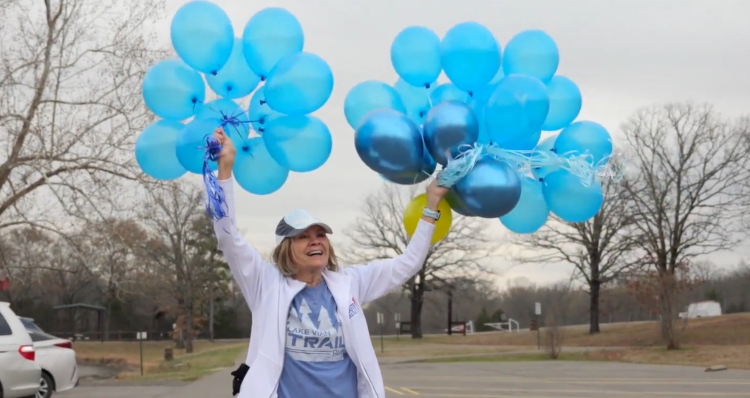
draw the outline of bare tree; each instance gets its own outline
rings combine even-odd
[[[491,272],[489,265],[498,246],[495,239],[487,233],[487,224],[478,219],[458,216],[454,218],[450,232],[446,238],[433,245],[421,270],[405,284],[404,289],[408,293],[411,304],[410,313],[411,338],[422,338],[421,316],[425,292],[451,286],[450,281],[458,279],[478,278]],[[403,253],[409,239],[403,227],[403,213],[413,195],[413,190],[408,194],[395,185],[386,184],[383,189],[365,198],[362,214],[349,229],[348,233],[354,246],[347,251],[347,259],[353,263],[366,263],[373,260],[392,258]],[[449,289],[445,293],[452,294]]]
[[[212,224],[208,221],[203,204],[204,193],[202,189],[190,183],[171,182],[166,184],[149,184],[148,202],[144,209],[143,219],[150,228],[151,234],[141,247],[156,265],[163,270],[163,274],[170,275],[167,280],[178,303],[178,313],[183,320],[178,320],[178,324],[184,321],[184,334],[187,352],[192,352],[197,310],[203,302],[207,300],[205,286],[219,283],[220,278],[225,277],[227,267],[219,255],[212,228]]]
[[[632,250],[639,244],[634,226],[635,217],[629,192],[621,188],[618,183],[609,179],[602,182],[605,197],[601,210],[589,221],[582,223],[567,223],[553,216],[544,227],[535,233],[526,235],[514,234],[511,243],[525,249],[522,255],[516,256],[516,260],[525,263],[551,263],[562,262],[575,266],[575,277],[587,285],[589,296],[589,334],[600,333],[600,296],[602,287],[620,275],[622,271],[633,265],[636,260]]]
[[[661,333],[668,349],[679,349],[679,343],[675,331],[674,322],[679,311],[675,304],[676,272],[682,264],[688,264],[697,256],[733,248],[743,237],[741,220],[746,207],[749,158],[747,154],[748,150],[749,119],[745,118],[735,121],[724,120],[708,105],[697,105],[688,103],[657,106],[640,110],[623,125],[625,136],[633,150],[632,167],[636,172],[625,186],[631,194],[637,214],[636,226],[641,236],[641,244],[646,254],[642,263],[655,268],[663,285],[660,290]]]
[[[130,188],[119,183],[138,179],[141,174],[132,155],[135,137],[152,119],[143,102],[140,91],[145,71],[165,52],[149,50],[150,37],[143,30],[162,14],[163,2],[151,0],[114,0],[103,2],[80,0],[50,0],[40,1],[8,0],[0,5],[0,36],[2,56],[0,63],[0,143],[0,210],[0,229],[20,224],[35,224],[58,230],[71,225],[60,225],[66,217],[93,218],[112,210],[116,201],[127,197]]]

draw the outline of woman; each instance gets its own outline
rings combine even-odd
[[[219,246],[253,314],[251,337],[246,363],[249,367],[241,383],[239,397],[318,398],[385,398],[384,384],[361,306],[397,288],[419,271],[427,256],[436,221],[439,217],[438,205],[448,190],[433,183],[427,187],[428,205],[404,253],[396,258],[340,269],[327,235],[332,233],[332,229],[303,210],[298,210],[282,218],[276,229],[277,246],[273,253],[273,264],[266,262],[239,234],[235,223],[232,172],[236,151],[230,139],[219,129],[214,133],[222,148],[218,162],[218,181],[225,194],[228,216],[216,222],[214,226]]]

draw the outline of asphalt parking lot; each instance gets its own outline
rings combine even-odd
[[[509,397],[542,398],[634,397],[645,398],[674,397],[750,397],[750,371],[732,370],[706,373],[703,368],[588,362],[521,362],[491,363],[491,362],[433,364],[417,363],[385,364],[382,369],[386,384],[387,398],[430,397],[473,398],[502,398]],[[129,398],[133,397],[152,398],[231,398],[231,379],[227,369],[190,384],[168,384],[134,385],[120,382],[84,383],[75,390],[59,394],[59,398]]]
[[[468,398],[493,398],[516,397],[535,398],[640,397],[644,398],[671,397],[750,397],[750,371],[731,370],[719,372],[705,372],[703,368],[590,362],[542,362],[480,363],[413,364],[396,364],[383,366],[384,377],[386,381],[388,398],[404,398],[410,396]]]

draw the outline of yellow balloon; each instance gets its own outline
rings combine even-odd
[[[427,204],[427,199],[426,194],[421,194],[413,199],[405,208],[403,219],[403,224],[408,236],[411,237],[416,229],[418,222],[423,217],[423,211]],[[450,230],[452,223],[452,210],[449,204],[445,200],[441,200],[437,209],[441,212],[440,218],[436,223],[436,227],[432,239],[433,244],[438,242],[446,237]]]

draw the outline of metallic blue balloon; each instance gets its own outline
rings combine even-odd
[[[420,170],[416,172],[412,171],[394,174],[384,175],[380,175],[387,181],[403,185],[411,185],[420,183],[424,181],[432,175],[436,168],[437,164],[430,154],[428,150],[424,147],[423,152],[422,166]]]
[[[464,201],[460,198],[454,189],[450,189],[446,195],[445,198],[452,210],[459,214],[467,217],[471,217],[476,216],[468,210],[466,205]]]
[[[485,156],[476,163],[473,168],[467,175],[457,182],[454,188],[459,196],[465,204],[467,210],[477,216],[484,218],[498,218],[512,211],[519,201],[521,194],[521,182],[516,170],[504,161]]]
[[[424,152],[422,136],[418,127],[409,117],[402,113],[391,109],[378,109],[365,116],[355,133],[355,148],[362,161],[372,170],[383,175],[392,175],[411,172],[416,173],[422,168]]]
[[[427,148],[434,159],[442,165],[447,165],[447,151],[454,157],[460,152],[460,146],[466,144],[474,144],[477,140],[479,133],[479,123],[472,110],[468,105],[459,101],[451,100],[440,103],[429,111],[424,125],[424,141]]]

